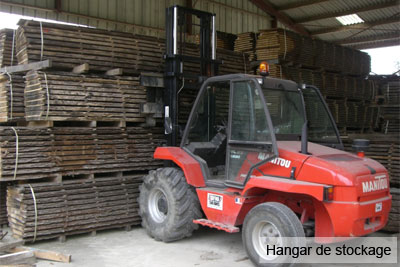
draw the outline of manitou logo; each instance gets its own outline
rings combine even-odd
[[[379,175],[381,176],[376,176],[374,181],[367,181],[362,183],[363,193],[366,193],[379,190],[387,189],[388,187],[388,182],[386,178],[386,175]]]
[[[291,164],[291,162],[292,161],[281,158],[278,157],[271,161],[269,162],[271,163],[282,167],[289,168]],[[268,158],[268,154],[263,153],[259,153],[258,158],[260,160],[264,160]]]

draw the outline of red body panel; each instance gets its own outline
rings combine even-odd
[[[180,167],[183,171],[185,175],[187,182],[191,185],[195,187],[205,187],[205,180],[202,173],[200,165],[197,161],[186,152],[182,149],[178,147],[158,147],[154,153],[154,158],[157,159],[168,160],[172,161]]]

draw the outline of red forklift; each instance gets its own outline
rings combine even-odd
[[[171,140],[177,139],[175,134],[166,147],[157,147],[154,158],[166,161],[166,167],[151,171],[145,178],[140,188],[139,203],[143,226],[151,237],[159,241],[169,242],[189,237],[199,224],[232,233],[242,231],[243,244],[250,259],[256,266],[282,265],[283,256],[271,255],[266,248],[272,240],[278,241],[285,237],[314,237],[321,242],[335,242],[342,239],[364,236],[383,228],[387,222],[391,204],[388,172],[381,164],[364,156],[364,152],[368,147],[368,140],[356,140],[353,145],[357,155],[342,151],[343,147],[337,128],[326,104],[318,89],[312,86],[300,85],[292,81],[268,77],[268,65],[264,62],[260,66],[260,75],[237,74],[209,77],[202,84],[183,133],[179,146],[175,146]],[[166,134],[170,136],[179,130],[175,115],[176,105],[167,90],[165,121]],[[172,23],[168,24],[173,33],[188,10],[177,6],[167,9],[167,17]],[[176,72],[174,77],[166,75],[166,90],[170,78],[171,90],[177,91],[179,76]],[[183,59],[172,53],[165,56],[173,62],[169,67],[181,67]],[[214,14],[201,12],[209,21],[213,21]],[[207,62],[209,66],[218,63],[212,55]],[[211,33],[205,31],[206,35],[215,36],[215,27],[211,27]]]

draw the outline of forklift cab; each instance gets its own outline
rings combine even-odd
[[[202,85],[189,118],[181,143],[181,147],[199,162],[208,186],[221,187],[233,187],[242,188],[255,171],[265,175],[258,167],[278,157],[277,139],[282,140],[301,141],[304,126],[308,127],[309,131],[308,140],[338,148],[342,146],[337,130],[322,98],[316,88],[309,87],[301,88],[295,83],[291,81],[240,74],[211,77]],[[305,104],[306,99],[309,104]]]

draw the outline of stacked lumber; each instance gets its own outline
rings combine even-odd
[[[0,75],[0,122],[4,122],[21,121],[25,119],[24,116],[25,115],[24,96],[25,80],[22,74],[16,73],[5,75]]]
[[[396,233],[400,232],[400,188],[392,188],[391,187],[390,192],[392,196],[392,205],[391,210],[389,214],[389,219],[387,224],[383,229],[383,230]]]
[[[3,29],[1,30],[0,31],[0,68],[17,64],[15,50],[13,51],[12,47],[13,43],[13,39],[14,31],[10,29]]]
[[[237,37],[236,35],[224,32],[217,31],[217,48],[226,50],[230,50],[233,51],[234,49],[234,44]],[[200,35],[198,34],[195,35],[195,40],[194,40],[196,44],[200,44]]]
[[[140,224],[137,200],[139,193],[139,186],[142,180],[142,175],[128,175],[120,177],[111,177],[107,176],[82,180],[70,180],[59,183],[38,183],[19,185],[8,188],[7,199],[10,227],[14,237],[28,241],[48,239],[63,236]]]
[[[40,23],[35,21],[22,21],[17,31],[16,45],[18,62],[20,64],[25,64],[37,61],[48,59],[52,60],[52,67],[62,69],[71,69],[78,65],[89,63],[91,71],[96,71],[103,72],[115,68],[123,68],[125,74],[135,74],[141,71],[159,71],[163,69],[162,61],[163,61],[162,55],[164,52],[164,43],[155,38],[134,35],[125,33],[104,31],[87,28],[70,26],[48,23],[42,23],[43,42],[42,44]]]
[[[248,55],[250,61],[254,61],[256,60],[256,56],[255,52],[256,44],[257,34],[253,32],[248,32],[244,33],[238,34],[234,44],[234,51],[237,52],[242,52]]]
[[[300,36],[290,31],[285,30],[281,29],[272,29],[270,30],[262,30],[259,35],[257,39],[256,46],[256,54],[258,60],[272,60],[279,59],[279,60],[295,62],[297,59],[299,52],[299,47],[297,44],[301,44],[301,40]]]
[[[8,224],[7,211],[6,202],[6,198],[7,190],[6,192],[7,186],[7,184],[3,182],[0,182],[0,229],[3,225],[7,225]]]
[[[113,77],[89,75],[79,75],[70,73],[49,71],[45,72],[39,71],[31,71],[26,74],[25,105],[26,105],[25,114],[27,121],[40,120],[60,121],[60,120],[83,121],[91,121],[95,120],[110,121],[145,122],[145,117],[140,112],[140,104],[146,102],[146,88],[139,85],[139,78],[126,76],[117,77]]]
[[[217,31],[217,48],[234,51],[234,44],[237,37],[236,35],[228,33],[222,32]]]
[[[313,55],[317,52],[314,48],[314,40],[310,38],[303,36],[301,36],[301,47],[299,53],[298,59],[297,59],[300,64],[304,66],[314,66],[314,59],[315,55]]]
[[[400,140],[398,135],[388,135],[375,133],[373,134],[354,134],[347,137],[342,138],[345,150],[351,152],[352,148],[351,146],[354,139],[366,139],[370,140],[370,145],[369,150],[365,152],[366,157],[371,158],[379,162],[388,170],[390,178],[390,185],[396,187],[400,187],[400,166],[399,162],[400,158]]]
[[[156,147],[160,146],[164,139],[162,128],[155,128],[149,129],[137,127],[122,128],[118,127],[99,127],[95,128],[85,127],[65,127],[43,128],[15,127],[16,134],[10,127],[0,127],[1,163],[0,181],[27,180],[46,178],[56,178],[60,176],[110,172],[115,171],[147,171],[158,167],[161,163],[151,158]],[[18,148],[18,158],[16,152]]]
[[[91,71],[96,72],[104,72],[112,69],[119,68],[123,69],[124,74],[138,74],[141,72],[164,72],[164,62],[163,55],[165,52],[165,39],[119,32],[113,32],[102,30],[56,24],[48,23],[42,23],[43,35],[43,43],[42,43],[40,26],[39,22],[22,20],[17,32],[16,43],[17,56],[19,65],[47,59],[52,60],[52,67],[56,69],[66,70],[70,70],[79,65],[87,63]],[[217,59],[222,59],[225,63],[220,67],[221,74],[244,72],[244,58],[242,54],[223,49],[218,49],[217,54]],[[186,47],[185,54],[199,56],[199,45],[186,43]],[[199,67],[199,63],[189,63],[188,67],[185,71],[191,73],[198,73]],[[236,63],[236,67],[231,65]]]
[[[391,104],[400,104],[400,80],[398,81],[392,81],[387,83],[387,86],[385,92],[386,103]]]
[[[370,71],[370,57],[367,53],[356,50],[316,39],[299,35],[293,32],[281,29],[272,29],[268,30],[262,30],[257,40],[256,50],[257,60],[278,60],[279,65],[289,62],[295,65],[312,68],[322,68],[326,71],[340,72],[352,75],[368,75]]]
[[[340,127],[346,127],[348,124],[348,109],[346,105],[346,101],[338,99],[327,99],[327,104],[329,108],[337,126]]]

